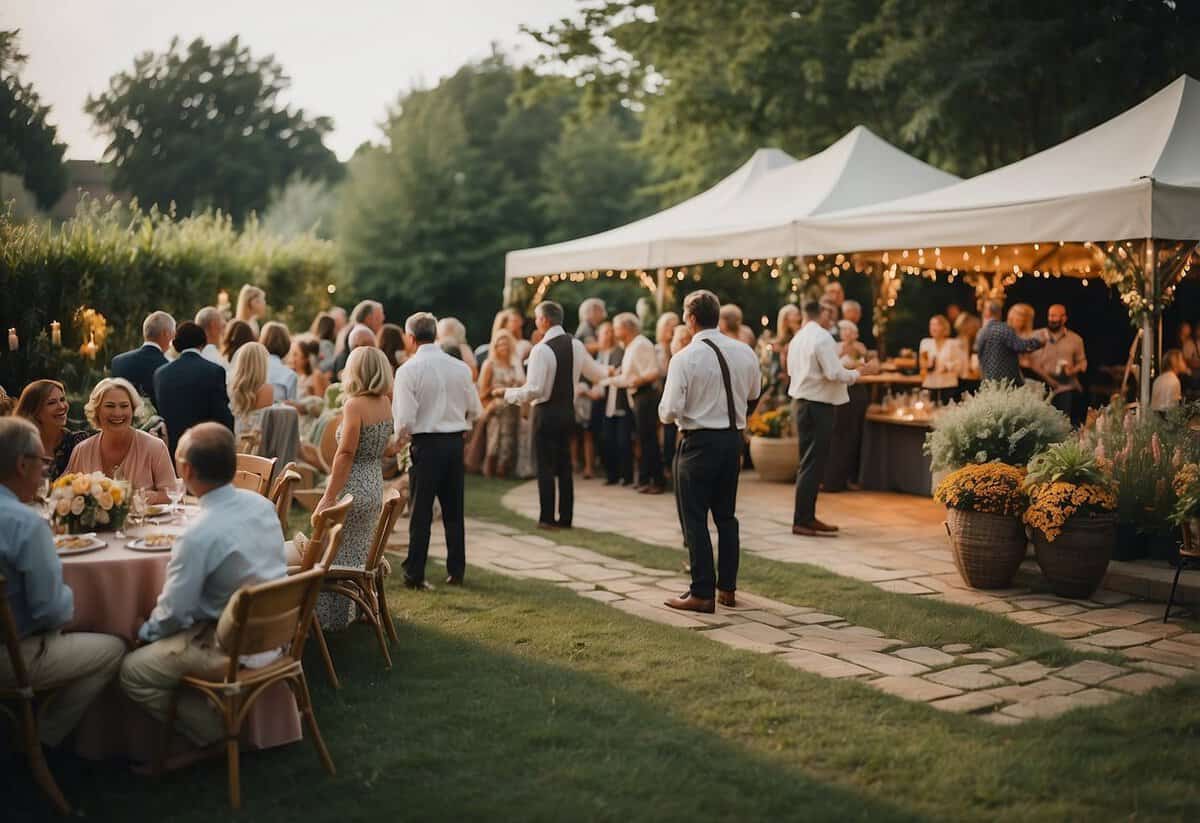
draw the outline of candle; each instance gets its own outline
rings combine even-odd
[[[96,345],[93,332],[88,342],[83,346],[83,354],[90,359],[94,359],[98,350],[98,346]]]
[[[8,346],[10,351],[15,351],[18,349],[19,341],[15,328],[8,328]]]
[[[61,324],[57,321],[52,321],[50,325],[52,345],[61,345]]]

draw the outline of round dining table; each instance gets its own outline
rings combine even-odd
[[[181,516],[127,530],[122,540],[110,532],[96,535],[106,546],[91,552],[62,556],[64,581],[74,592],[75,616],[67,630],[105,633],[123,638],[131,650],[136,646],[138,629],[152,611],[165,581],[170,551],[147,552],[129,548],[129,542],[145,534],[180,533],[199,509],[184,505]],[[152,758],[161,742],[161,726],[122,693],[115,678],[82,718],[76,733],[76,754],[89,759],[120,757],[146,761]],[[292,693],[282,682],[263,694],[249,713],[243,727],[242,744],[249,748],[266,748],[291,743],[301,738],[300,718]]]

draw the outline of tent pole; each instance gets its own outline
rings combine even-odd
[[[1142,317],[1141,366],[1139,374],[1139,417],[1148,414],[1150,406],[1152,373],[1154,361],[1155,342],[1157,337],[1156,328],[1160,315],[1157,309],[1157,272],[1155,248],[1153,238],[1146,238],[1143,264],[1145,287],[1145,297],[1148,308]]]
[[[667,281],[664,267],[657,270],[657,290],[655,295],[657,312],[658,316],[662,315],[664,308],[666,295]]]

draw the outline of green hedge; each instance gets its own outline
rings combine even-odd
[[[76,217],[58,226],[45,222],[21,222],[0,215],[0,382],[11,394],[38,377],[55,376],[77,389],[98,376],[114,355],[139,343],[142,318],[155,308],[169,311],[179,320],[190,319],[201,306],[215,304],[219,288],[227,289],[233,302],[244,282],[266,289],[272,318],[306,328],[313,314],[329,304],[328,284],[343,285],[343,276],[334,244],[307,234],[286,239],[267,234],[253,216],[239,231],[228,216],[212,211],[181,219],[164,212],[86,200]],[[82,306],[92,307],[106,318],[108,333],[94,362],[79,356],[78,349],[87,340],[75,319]],[[62,325],[62,348],[50,344],[49,323],[57,319]],[[21,343],[18,352],[8,351],[7,328],[16,327]]]

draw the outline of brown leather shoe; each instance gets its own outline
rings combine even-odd
[[[836,533],[816,529],[811,522],[801,525],[793,526],[792,531],[794,535],[810,537],[837,537]]]
[[[461,577],[450,575],[445,580],[446,585],[457,586],[463,586],[463,580]]]
[[[711,614],[715,613],[715,600],[698,598],[689,592],[684,593],[677,597],[664,601],[665,605],[673,609]]]
[[[660,495],[664,493],[664,487],[653,485],[644,486],[640,491],[641,494],[656,495]]]
[[[717,602],[724,607],[733,608],[737,607],[736,599],[734,591],[728,591],[717,589]]]
[[[536,528],[543,530],[556,531],[560,529],[559,525],[554,523],[550,523],[539,521],[537,524]]]
[[[815,518],[807,525],[810,527],[819,532],[835,533],[839,531],[838,526],[827,524],[816,518]]]

